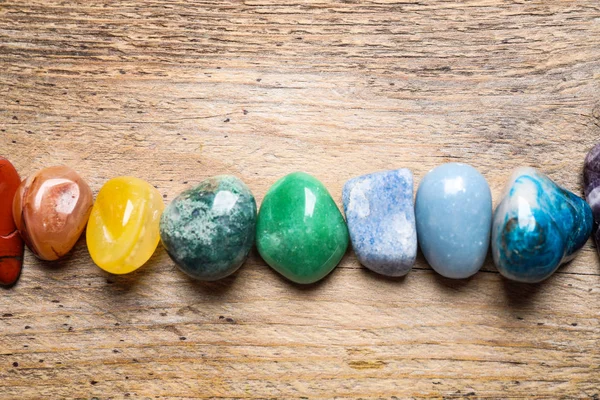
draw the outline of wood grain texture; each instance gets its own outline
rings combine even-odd
[[[29,0],[0,0],[0,153],[12,160],[23,177],[47,165],[68,164],[86,178],[96,194],[107,178],[131,174],[155,184],[168,202],[183,189],[215,174],[232,173],[244,179],[260,201],[275,179],[299,169],[321,178],[338,203],[345,180],[375,170],[405,167],[413,169],[416,185],[430,168],[447,161],[469,162],[488,178],[496,204],[513,167],[534,165],[580,195],[584,154],[600,139],[600,5],[597,0],[337,1]],[[267,267],[255,253],[235,276],[210,284],[192,282],[177,270],[161,247],[145,268],[125,277],[108,276],[92,264],[82,238],[69,258],[54,264],[36,261],[29,251],[20,284],[0,294],[0,397],[8,399],[41,398],[440,398],[600,397],[600,265],[594,246],[589,242],[578,258],[541,285],[522,285],[503,281],[490,262],[473,278],[462,283],[437,277],[420,256],[416,268],[403,280],[384,279],[362,269],[350,251],[340,266],[322,283],[304,288],[286,282]]]

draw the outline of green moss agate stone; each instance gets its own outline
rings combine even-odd
[[[233,176],[222,175],[214,177],[202,182],[197,186],[181,193],[165,210],[161,218],[160,229],[161,240],[169,255],[182,271],[194,278],[206,281],[218,280],[235,272],[244,262],[254,242],[257,216],[256,202],[249,188],[239,179]]]
[[[329,274],[341,260],[347,248],[349,241],[347,226],[336,204],[323,184],[315,178],[305,173],[295,172],[282,178],[269,189],[262,203],[257,224],[257,248],[263,259],[275,270],[293,282],[304,284],[314,283]]]

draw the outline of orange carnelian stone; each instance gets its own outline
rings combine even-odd
[[[64,166],[54,166],[39,171],[22,182],[14,197],[13,206],[13,214],[16,225],[21,235],[32,252],[40,259],[52,261],[66,255],[73,247],[85,229],[93,204],[93,194],[87,183],[71,168]]]

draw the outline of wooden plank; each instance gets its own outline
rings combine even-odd
[[[272,182],[287,173],[301,169],[322,179],[338,203],[345,180],[375,170],[404,167],[413,169],[416,185],[428,170],[442,162],[461,161],[475,165],[490,182],[495,204],[512,169],[521,165],[535,166],[569,189],[582,194],[581,171],[584,155],[600,138],[600,4],[592,0],[422,2],[350,1],[97,1],[6,1],[0,3],[0,154],[9,157],[23,176],[51,164],[69,164],[87,179],[96,194],[105,180],[118,175],[135,175],[156,185],[168,202],[182,190],[213,174],[232,173],[244,179],[260,202]],[[415,269],[405,279],[389,280],[362,269],[350,251],[336,271],[321,283],[305,288],[285,282],[262,262],[255,251],[238,274],[217,283],[194,283],[180,273],[161,247],[146,267],[126,277],[109,276],[91,263],[83,238],[68,259],[54,264],[38,262],[28,251],[21,283],[0,296],[0,392],[3,398],[178,398],[246,398],[569,397],[600,397],[600,262],[590,241],[577,259],[538,286],[505,282],[488,260],[482,272],[464,283],[437,277],[420,255]]]

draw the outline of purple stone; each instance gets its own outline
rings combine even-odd
[[[585,160],[584,169],[584,183],[586,200],[592,209],[596,226],[596,231],[593,236],[599,253],[600,255],[600,231],[597,227],[597,224],[600,223],[600,144],[597,144],[588,154]]]

